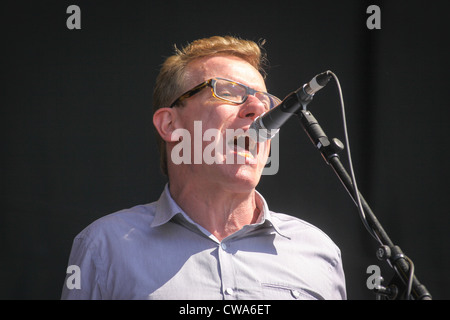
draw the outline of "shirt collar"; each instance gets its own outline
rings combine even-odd
[[[266,225],[271,227],[280,235],[286,238],[290,239],[287,235],[283,233],[277,225],[274,219],[273,218],[266,201],[262,195],[257,191],[255,190],[256,192],[257,200],[259,203],[259,205],[262,209],[262,211],[259,218],[257,223],[256,224]]]
[[[160,226],[168,222],[177,215],[181,215],[185,220],[203,229],[190,219],[190,218],[178,205],[170,195],[169,184],[167,183],[157,203],[155,215],[150,227],[155,227]],[[271,227],[280,235],[286,238],[290,238],[287,235],[283,234],[272,217],[271,213],[268,207],[267,203],[262,195],[257,191],[256,192],[258,205],[262,210],[257,222],[253,225],[254,227],[261,226]]]
[[[170,195],[169,186],[170,185],[166,184],[164,190],[161,195],[157,203],[156,209],[155,216],[151,224],[151,227],[156,227],[164,224],[171,220],[173,217],[179,213],[183,213],[183,211],[176,203]]]

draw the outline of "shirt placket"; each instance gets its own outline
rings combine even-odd
[[[224,300],[233,300],[237,299],[236,294],[237,293],[235,271],[233,260],[232,247],[232,241],[225,239],[219,243],[218,250],[218,254],[220,275],[221,281],[222,293]]]

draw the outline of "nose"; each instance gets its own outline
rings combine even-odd
[[[253,120],[264,112],[267,111],[265,106],[260,99],[253,95],[249,95],[246,101],[242,104],[240,109],[239,112],[239,117],[244,118],[249,118]]]

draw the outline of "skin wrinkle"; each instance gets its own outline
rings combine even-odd
[[[229,202],[225,202],[223,208],[218,212],[224,212],[223,216],[220,216],[214,212],[210,212],[210,208],[214,207],[215,199],[207,200],[199,194],[199,196],[180,193],[179,197],[190,197],[191,201],[199,203],[204,208],[198,211],[201,212],[208,212],[208,218],[212,221],[212,225],[225,225],[224,232],[221,231],[220,228],[213,228],[212,230],[208,230],[214,235],[219,234],[218,239],[224,238],[228,235],[240,230],[241,226],[247,224],[244,216],[248,216],[245,201],[247,197],[245,194],[242,201],[239,197],[235,197]],[[255,223],[259,216],[261,209],[257,207],[256,202],[254,202],[255,209],[254,210],[252,219],[250,223]],[[205,219],[201,217],[191,217],[193,221],[200,224],[199,222]],[[223,236],[219,236],[222,234],[223,232]],[[181,208],[185,211],[183,207]]]

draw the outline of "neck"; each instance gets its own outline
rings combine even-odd
[[[170,191],[173,198],[177,203],[189,216],[194,221],[213,234],[219,241],[239,230],[245,225],[255,223],[259,217],[261,205],[258,209],[256,197],[256,193],[254,189],[242,192],[238,192],[222,188],[217,184],[207,186],[200,184],[193,183],[191,184],[170,184]]]

